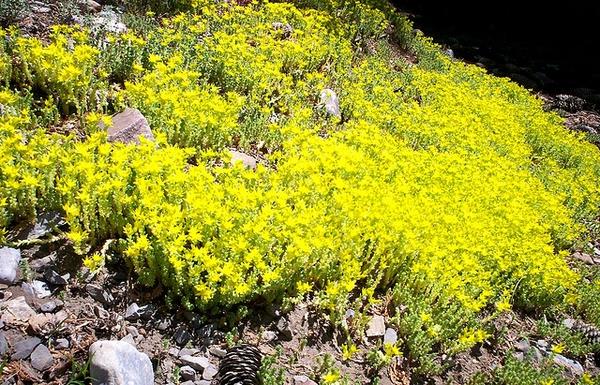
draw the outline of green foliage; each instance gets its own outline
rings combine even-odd
[[[285,385],[286,381],[285,373],[285,369],[278,365],[278,361],[282,354],[282,350],[279,346],[276,353],[272,355],[264,356],[261,363],[261,367],[259,373],[259,377],[262,385]]]
[[[474,376],[469,383],[471,385],[568,385],[569,383],[566,379],[561,376],[561,370],[555,366],[552,366],[551,360],[543,363],[538,367],[534,366],[529,359],[522,361],[509,354],[506,359],[505,363],[500,367],[495,369],[489,374],[480,373]]]
[[[585,337],[582,333],[570,330],[561,324],[555,324],[543,321],[539,321],[538,324],[538,329],[541,335],[549,337],[557,344],[561,343],[565,346],[564,354],[577,357],[582,357],[591,352],[600,351],[600,344],[593,345],[586,341]]]
[[[29,9],[29,3],[25,0],[0,0],[0,26],[4,27],[9,25],[15,22],[25,15]]]

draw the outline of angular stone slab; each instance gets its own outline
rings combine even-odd
[[[117,114],[112,117],[112,124],[108,129],[108,142],[119,142],[127,144],[140,144],[140,140],[139,137],[143,137],[151,141],[154,141],[154,137],[147,120],[138,109],[127,108],[122,112]]]

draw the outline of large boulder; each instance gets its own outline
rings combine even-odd
[[[152,364],[149,358],[146,354],[140,352],[129,343],[122,341],[98,341],[90,346],[89,353],[91,358],[90,371],[90,375],[93,379],[93,385],[154,385],[154,376]]]
[[[139,137],[143,137],[151,141],[155,140],[147,120],[138,109],[127,108],[122,112],[117,114],[112,117],[112,124],[108,129],[108,142],[119,142],[127,144],[133,143],[137,144],[141,143]]]

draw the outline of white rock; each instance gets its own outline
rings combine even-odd
[[[92,383],[95,385],[154,385],[154,374],[152,364],[150,360],[146,354],[138,352],[136,348],[126,342],[120,341],[98,341],[90,346],[89,353],[91,358],[90,371],[90,376],[94,379]]]
[[[30,296],[40,298],[40,299],[48,297],[52,294],[48,287],[46,283],[42,281],[35,280],[30,283],[24,282],[21,286],[24,292]]]
[[[384,317],[380,315],[375,315],[377,316],[372,317],[368,324],[366,333],[367,337],[381,337],[385,335],[386,328],[385,327],[385,322]]]
[[[257,160],[253,157],[244,153],[232,150],[230,150],[231,158],[231,165],[235,165],[236,163],[240,162],[247,168],[252,169],[256,169],[257,165]]]
[[[20,250],[6,247],[2,247],[0,250],[0,284],[7,284],[9,285],[14,283],[16,279],[19,268],[19,264],[21,257]]]
[[[339,104],[339,100],[337,95],[334,90],[329,89],[325,89],[321,91],[320,97],[320,101],[323,106],[328,114],[340,118],[341,116]]]

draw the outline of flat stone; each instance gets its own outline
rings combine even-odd
[[[177,348],[170,348],[168,351],[168,352],[171,356],[178,357],[179,355],[179,349]]]
[[[591,256],[587,254],[579,252],[575,252],[572,256],[573,256],[573,258],[577,259],[589,265],[593,265],[596,263],[595,262]]]
[[[101,303],[107,305],[111,304],[114,300],[113,296],[105,290],[99,286],[94,284],[87,284],[85,287],[87,292],[92,298]]]
[[[126,326],[126,328],[125,328],[129,334],[130,334],[134,337],[138,337],[140,334],[137,328],[133,326],[129,325],[130,326]]]
[[[209,350],[210,354],[216,357],[223,358],[227,353],[228,352],[224,349],[220,347],[216,346],[213,346],[209,348]]]
[[[63,338],[59,339],[57,339],[55,343],[55,348],[58,350],[65,350],[69,348],[70,347],[70,343],[67,339]]]
[[[194,381],[186,381],[180,384],[181,385],[196,385]]]
[[[40,272],[44,270],[49,266],[54,263],[54,260],[53,256],[46,256],[41,258],[32,260],[29,263],[30,268],[36,272]]]
[[[45,271],[44,275],[44,279],[49,283],[53,285],[59,286],[63,286],[67,285],[68,282],[66,278],[64,278],[68,275],[62,276],[55,271],[51,269],[49,269]]]
[[[43,332],[46,325],[50,323],[55,323],[55,317],[51,314],[37,314],[28,320],[31,329],[34,333],[38,334]]]
[[[155,140],[147,120],[138,109],[127,108],[122,112],[117,114],[112,117],[112,124],[108,129],[108,142],[119,142],[127,144],[141,144],[139,137],[143,137],[151,141]]]
[[[98,12],[100,11],[102,7],[100,4],[93,0],[79,0],[78,2],[80,6],[84,11],[91,12]]]
[[[200,380],[193,383],[196,385],[211,385],[212,383],[211,381],[205,380]]]
[[[161,321],[160,321],[156,327],[159,331],[163,331],[167,330],[170,326],[171,324],[170,320],[166,319]]]
[[[242,163],[244,167],[251,169],[256,169],[257,165],[257,159],[247,154],[238,151],[232,150],[230,150],[231,158],[231,162],[230,160],[231,165],[235,165],[236,163],[241,162]]]
[[[386,328],[385,327],[385,322],[384,317],[380,315],[375,315],[377,316],[372,317],[368,324],[366,333],[367,337],[381,337],[385,335]]]
[[[33,368],[39,371],[44,371],[50,368],[54,361],[53,357],[48,348],[45,345],[39,344],[31,354],[31,363]]]
[[[563,325],[564,326],[569,329],[571,329],[575,326],[576,322],[576,320],[571,318],[568,318],[562,321]]]
[[[13,284],[16,280],[19,269],[19,263],[21,259],[21,254],[20,250],[6,247],[2,247],[0,250],[0,284]]]
[[[29,320],[29,318],[33,317],[36,313],[27,303],[25,297],[21,296],[6,302],[1,306],[5,309],[2,313],[2,321],[7,324],[11,324],[17,322],[25,322]]]
[[[181,357],[180,358],[181,362],[185,365],[189,366],[200,372],[204,371],[210,364],[207,358],[205,357],[196,357],[188,355]]]
[[[577,376],[581,376],[584,372],[582,365],[578,362],[565,357],[559,354],[553,356],[553,361],[554,363],[567,369],[573,374]]]
[[[202,376],[203,379],[206,380],[210,381],[211,380],[217,375],[218,371],[217,367],[213,366],[215,365],[210,364],[209,366],[204,369]]]
[[[388,344],[393,345],[398,341],[398,337],[397,333],[394,329],[390,328],[387,328],[384,335],[384,344]]]
[[[30,296],[35,297],[40,299],[48,297],[52,294],[45,282],[37,280],[33,280],[31,283],[25,282],[20,286],[26,294]]]
[[[0,360],[1,362],[1,358],[8,352],[8,344],[3,332],[3,331],[0,330]]]
[[[340,118],[341,114],[339,104],[339,100],[336,92],[330,89],[323,89],[320,94],[320,101],[328,115],[334,116]]]
[[[186,365],[180,368],[180,375],[183,380],[188,381],[195,381],[196,377],[196,370],[191,367]]]
[[[33,351],[41,342],[40,338],[34,337],[26,337],[26,338],[15,343],[13,347],[14,352],[11,358],[13,361],[20,360],[28,358]]]
[[[147,355],[139,352],[136,348],[126,342],[118,341],[98,341],[90,346],[89,353],[91,358],[90,371],[90,376],[95,380],[91,381],[93,385],[150,385],[154,384],[154,374],[152,364]]]
[[[199,349],[191,348],[183,348],[179,351],[178,356],[180,357],[187,356],[185,355],[194,356],[201,351],[197,350]]]

